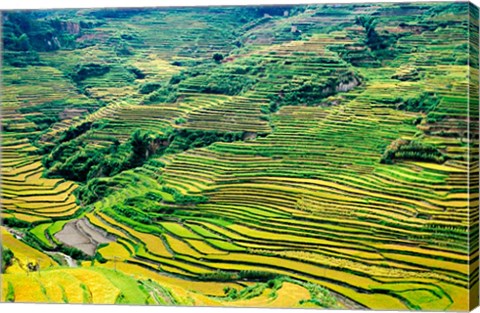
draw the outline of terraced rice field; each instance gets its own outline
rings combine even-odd
[[[2,301],[323,308],[402,310],[467,310],[475,306],[478,292],[478,55],[478,9],[467,3],[442,3],[319,5],[297,6],[54,11],[38,14],[6,12],[2,96],[2,245],[9,256],[2,264]],[[27,25],[35,25],[39,32],[31,34]]]

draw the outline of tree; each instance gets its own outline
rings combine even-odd
[[[151,131],[146,131],[138,129],[131,136],[130,143],[132,147],[132,156],[135,162],[141,162],[147,159],[154,154],[159,150],[163,150],[169,145],[170,139],[170,135],[168,131],[164,134],[160,135]]]
[[[123,41],[119,41],[121,42],[115,47],[115,52],[116,52],[118,56],[127,56],[132,55],[134,54],[127,43]]]
[[[162,84],[159,82],[149,82],[142,84],[139,89],[139,93],[142,94],[149,94],[157,90],[162,87]]]
[[[218,53],[214,53],[213,58],[216,62],[220,62],[221,61],[225,58],[224,57],[222,54]]]
[[[4,273],[7,267],[11,265],[12,265],[12,263],[14,256],[13,252],[11,250],[7,248],[3,248],[2,251],[2,257],[1,272]]]
[[[154,139],[153,138],[153,134],[150,132],[146,132],[139,129],[134,132],[131,136],[131,138],[130,142],[132,146],[132,151],[135,157],[139,159],[146,159],[148,156],[148,149],[149,141]]]
[[[404,160],[423,161],[440,163],[444,162],[449,158],[437,149],[435,145],[429,144],[414,140],[397,139],[390,144],[386,149],[379,163],[388,164],[393,164],[397,160]]]
[[[105,64],[95,63],[89,62],[91,63],[77,64],[74,69],[72,74],[71,72],[72,79],[73,78],[76,82],[79,82],[86,79],[87,78],[92,77],[96,77],[101,76],[105,74],[110,71],[110,66],[109,66]]]
[[[368,46],[373,50],[378,50],[384,48],[385,48],[381,38],[375,29],[377,22],[377,21],[374,17],[370,17],[360,16],[355,19],[356,24],[361,25],[365,30],[367,38],[366,41],[367,46]]]
[[[18,37],[17,42],[18,50],[23,51],[29,51],[31,48],[29,37],[24,33]]]

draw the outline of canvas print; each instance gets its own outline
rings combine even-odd
[[[478,9],[469,2],[374,3],[90,9],[2,11],[1,156],[1,302],[341,309],[469,311],[478,305]]]

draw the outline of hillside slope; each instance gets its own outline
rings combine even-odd
[[[479,16],[475,8],[467,3],[448,3],[319,5],[272,7],[246,7],[6,12],[3,22],[4,32],[2,166],[2,246],[12,254],[2,267],[2,301],[186,305],[449,310],[468,310],[468,290],[474,290],[470,260],[478,255],[478,236],[469,225],[471,221],[467,169],[479,169],[468,157],[478,149],[468,123],[478,120],[478,112],[469,114],[469,95],[476,96],[467,75],[478,73],[478,60],[469,60],[469,51],[479,49],[468,40],[478,25],[471,25],[468,16]],[[35,286],[25,294],[24,284]]]

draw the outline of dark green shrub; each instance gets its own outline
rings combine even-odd
[[[390,36],[383,36],[379,35],[375,28],[377,23],[377,18],[370,16],[360,16],[355,19],[356,24],[360,25],[365,28],[366,36],[365,44],[369,47],[374,51],[383,50],[390,46]]]
[[[32,226],[32,224],[18,219],[13,217],[9,217],[7,218],[3,218],[2,221],[2,225],[15,228],[28,228]]]
[[[235,281],[239,279],[238,273],[234,272],[230,272],[218,270],[216,272],[206,273],[202,274],[198,276],[198,279],[204,281],[211,281],[228,282]]]
[[[204,203],[208,202],[208,197],[204,196],[185,195],[176,190],[176,189],[164,186],[162,186],[162,191],[166,192],[173,195],[176,204],[189,205]]]
[[[181,125],[186,123],[188,121],[184,118],[180,117],[181,118],[177,118],[175,121],[176,126],[177,125]]]
[[[57,141],[57,142],[61,143],[72,140],[73,139],[81,135],[91,129],[92,125],[92,123],[90,122],[86,122],[76,126],[72,126],[60,135]]]
[[[118,187],[116,183],[109,180],[105,178],[95,178],[89,180],[86,184],[78,187],[75,191],[76,196],[80,200],[82,204],[87,205],[95,202],[111,194]]]
[[[415,98],[410,98],[406,100],[402,100],[402,102],[398,105],[398,109],[407,111],[416,112],[421,112],[428,113],[435,109],[438,104],[439,104],[440,100],[434,93],[428,92],[424,92]]]
[[[200,86],[197,87],[199,92],[208,93],[218,94],[235,95],[239,94],[248,90],[256,83],[256,80],[245,75],[238,75],[227,73],[215,73],[205,77],[205,78]]]
[[[65,245],[59,245],[61,246],[57,246],[56,250],[69,256],[76,260],[92,260],[93,258],[82,251],[74,247],[70,247]]]
[[[45,65],[40,59],[38,53],[35,51],[3,51],[3,60],[4,64],[8,64],[15,67],[25,67],[30,65],[34,66],[38,66]]]
[[[145,131],[138,128],[131,136],[129,142],[132,148],[132,152],[131,159],[132,164],[137,164],[142,163],[146,160],[152,155],[159,153],[161,154],[168,146],[170,144],[171,136],[170,132],[168,131],[161,135],[157,133],[150,131]]]
[[[148,192],[143,196],[146,198],[146,199],[158,202],[161,202],[163,199],[162,195],[156,192],[152,191]]]
[[[134,54],[133,50],[131,48],[126,42],[122,41],[120,41],[115,47],[115,51],[118,56],[129,56]]]
[[[393,164],[397,160],[403,160],[424,161],[431,162],[442,163],[448,158],[444,154],[439,151],[434,145],[428,144],[413,140],[409,140],[397,139],[388,146],[383,154],[380,162],[386,164]]]
[[[246,270],[239,272],[239,278],[251,281],[260,281],[265,282],[270,281],[276,279],[279,275],[275,273],[262,271]]]
[[[185,73],[182,72],[178,74],[172,76],[169,82],[170,84],[174,85],[179,83],[187,78],[187,74],[186,76]]]
[[[139,89],[139,93],[142,94],[149,94],[157,90],[162,87],[162,84],[158,82],[148,82],[146,83],[141,85]]]
[[[209,273],[200,275],[199,278],[200,280],[211,281],[220,281],[224,282],[241,280],[258,281],[266,282],[270,280],[275,279],[279,277],[279,275],[274,273],[269,272],[257,271],[249,271],[251,270],[246,271],[234,272],[217,270],[216,272]]]
[[[14,256],[13,252],[9,249],[5,247],[2,247],[1,249],[2,259],[1,268],[1,272],[4,273],[7,267],[12,265],[14,257]]]
[[[15,297],[13,284],[9,281],[7,287],[7,293],[5,297],[5,301],[8,302],[15,302]]]
[[[134,75],[136,79],[142,79],[146,77],[146,75],[139,69],[133,66],[127,66],[126,69],[128,71]]]
[[[90,77],[94,77],[101,76],[109,72],[111,67],[105,64],[95,63],[87,63],[85,64],[77,64],[73,70],[71,76],[74,81],[79,82],[84,80]]]
[[[278,94],[270,95],[270,112],[276,112],[282,105],[317,105],[321,99],[328,97],[342,91],[347,91],[355,87],[361,83],[359,79],[353,72],[347,72],[338,76],[334,76],[324,79],[321,74],[312,75],[310,79],[303,79],[303,81],[292,82],[282,87],[281,92]]]
[[[97,261],[102,264],[106,263],[108,260],[104,258],[102,254],[97,251],[95,254],[93,259]]]
[[[130,206],[123,204],[117,204],[112,207],[112,208],[116,213],[134,221],[143,224],[148,225],[152,224],[153,221],[151,217],[132,206]]]
[[[223,60],[224,58],[224,56],[222,54],[218,53],[214,53],[213,56],[213,60],[217,62],[219,62]]]
[[[208,131],[200,130],[180,129],[173,132],[170,140],[172,144],[166,151],[168,153],[174,153],[180,151],[185,151],[190,149],[204,147],[212,144],[215,142],[230,142],[242,140],[244,133],[242,132],[226,132]]]
[[[178,97],[177,90],[176,86],[168,85],[164,85],[159,88],[150,94],[145,98],[143,102],[147,104],[152,103],[174,103],[177,99]]]
[[[35,51],[40,52],[57,50],[61,48],[72,48],[76,46],[76,39],[80,32],[80,24],[77,34],[72,34],[63,27],[64,24],[57,18],[53,18],[49,17],[45,18],[41,12],[29,11],[13,11],[11,12],[5,12],[2,20],[3,28],[3,48],[8,51]]]
[[[392,79],[396,79],[402,81],[417,81],[421,79],[419,71],[417,69],[413,69],[403,73],[398,73],[392,76]]]

